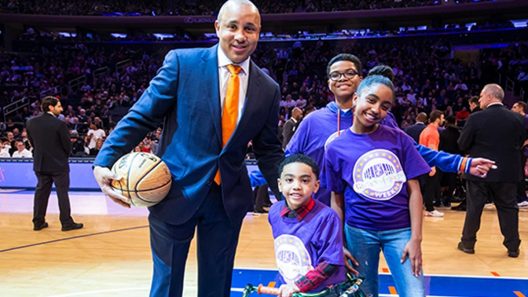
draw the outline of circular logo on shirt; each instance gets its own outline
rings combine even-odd
[[[277,263],[278,270],[284,279],[288,284],[294,283],[298,279],[304,275],[310,270],[313,269],[310,256],[301,239],[292,235],[284,234],[274,239],[275,256]]]
[[[359,194],[370,199],[381,201],[390,199],[397,195],[401,190],[406,181],[406,177],[399,160],[395,154],[390,151],[383,149],[376,149],[365,153],[359,158],[355,164],[353,171],[354,190]]]

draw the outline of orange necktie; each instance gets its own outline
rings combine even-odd
[[[226,66],[230,74],[230,76],[228,81],[222,114],[222,146],[224,147],[233,133],[236,127],[238,118],[239,100],[240,83],[240,79],[238,75],[241,71],[241,67],[236,65],[231,64]],[[216,184],[220,185],[221,182],[220,171],[218,168],[214,180]]]

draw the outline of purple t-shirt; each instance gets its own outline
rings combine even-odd
[[[406,181],[430,172],[430,168],[417,151],[411,138],[400,130],[395,129],[380,125],[377,130],[369,134],[357,134],[348,129],[338,137],[328,143],[326,149],[321,182],[329,189],[337,193],[344,193],[345,205],[345,220],[347,224],[353,227],[370,230],[389,230],[410,227],[409,200]]]
[[[317,292],[322,290],[331,285],[338,284],[345,281],[346,272],[344,264],[343,243],[343,237],[340,219],[332,209],[318,201],[315,201],[315,207],[300,221],[295,218],[281,217],[280,213],[285,204],[285,201],[280,201],[271,207],[268,218],[271,225],[274,239],[275,253],[276,262],[283,282],[288,284],[293,283],[299,279],[323,261],[338,266],[338,270],[311,292]]]
[[[323,163],[324,151],[324,145],[329,137],[339,130],[350,128],[353,122],[353,114],[351,110],[345,112],[339,109],[335,102],[330,102],[323,108],[310,113],[306,118],[302,120],[293,136],[285,149],[286,155],[300,153],[311,157],[321,167]],[[315,199],[321,201],[326,205],[330,205],[330,191],[322,187],[314,194]],[[388,126],[397,128],[398,127],[393,115],[389,113],[387,117],[383,119],[382,124]]]

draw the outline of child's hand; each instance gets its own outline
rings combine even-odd
[[[347,248],[343,247],[343,251],[345,256],[345,265],[348,271],[352,273],[353,275],[358,276],[359,276],[359,272],[353,268],[355,267],[359,266],[359,263],[358,262],[352,255],[348,250]],[[353,266],[349,263],[352,262]]]
[[[279,291],[279,296],[282,297],[291,297],[293,293],[298,292],[299,292],[299,288],[294,284],[284,284],[280,286]]]
[[[411,262],[411,266],[412,272],[414,276],[419,276],[422,272],[422,262],[421,241],[412,239],[407,242],[401,258],[401,263],[404,263],[408,255]]]

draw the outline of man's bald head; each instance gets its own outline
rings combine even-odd
[[[480,94],[479,99],[480,108],[482,109],[486,109],[490,104],[495,103],[502,102],[504,98],[504,92],[502,88],[502,87],[497,84],[488,84],[483,87],[483,88]]]
[[[253,10],[260,16],[258,9],[255,5],[255,4],[248,0],[229,0],[224,3],[220,9],[217,18],[217,20],[220,24],[222,20],[225,13],[229,8],[233,8],[235,6],[241,6],[246,5],[250,7]],[[259,25],[260,27],[260,22]]]

